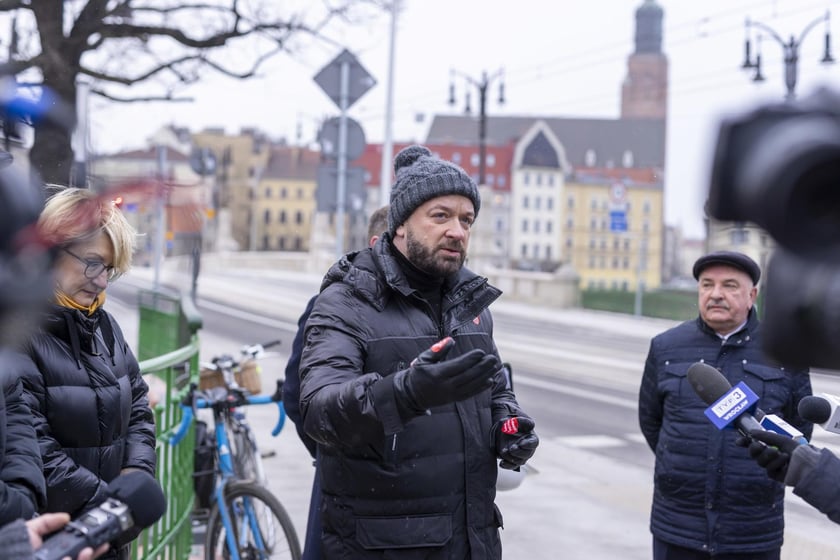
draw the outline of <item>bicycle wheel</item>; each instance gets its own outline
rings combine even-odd
[[[249,480],[265,486],[266,482],[260,453],[253,435],[248,426],[237,420],[230,420],[229,427],[230,439],[232,446],[231,452],[235,473],[239,479],[245,481]]]
[[[234,482],[229,484],[226,490],[226,501],[232,524],[231,532],[235,539],[241,560],[257,560],[280,559],[300,560],[301,552],[299,542],[292,521],[279,501],[270,491],[252,482]],[[220,514],[218,504],[214,504],[208,521],[205,545],[205,560],[227,560],[231,557],[227,547],[227,531]]]

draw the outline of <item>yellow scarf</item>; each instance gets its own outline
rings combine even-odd
[[[105,292],[100,292],[90,306],[86,307],[79,304],[69,296],[57,288],[55,294],[55,300],[57,304],[61,306],[86,312],[89,317],[97,308],[98,308],[104,304],[105,298]]]

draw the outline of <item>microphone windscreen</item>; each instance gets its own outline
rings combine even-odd
[[[166,509],[166,500],[161,487],[155,478],[146,472],[137,470],[128,472],[117,477],[109,483],[108,492],[109,496],[125,504],[129,508],[135,527],[147,528],[157,521],[164,513]]]
[[[798,405],[798,413],[804,420],[812,422],[816,424],[822,424],[828,421],[831,415],[832,410],[831,403],[823,397],[813,395],[802,398]]]
[[[728,380],[716,369],[702,362],[698,362],[693,364],[688,368],[687,375],[688,380],[700,398],[707,404],[711,405],[730,390],[732,387]]]

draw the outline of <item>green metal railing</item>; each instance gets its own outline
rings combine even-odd
[[[169,445],[168,438],[182,420],[180,403],[192,380],[197,382],[199,369],[198,361],[200,348],[198,332],[203,322],[190,298],[149,291],[141,291],[139,301],[140,323],[138,352],[141,374],[155,376],[158,387],[152,387],[160,400],[153,406],[156,429],[157,477],[167,498],[167,511],[156,524],[142,532],[132,547],[132,559],[137,560],[188,560],[193,542],[191,519],[194,499],[193,468],[195,435],[192,425],[186,437],[176,446]]]

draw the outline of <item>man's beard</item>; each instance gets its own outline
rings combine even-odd
[[[450,276],[458,272],[462,267],[466,257],[463,244],[456,242],[443,247],[460,251],[458,256],[444,257],[435,251],[441,247],[437,247],[430,249],[424,246],[413,234],[410,230],[406,230],[406,238],[407,258],[413,265],[427,273],[444,277]]]

